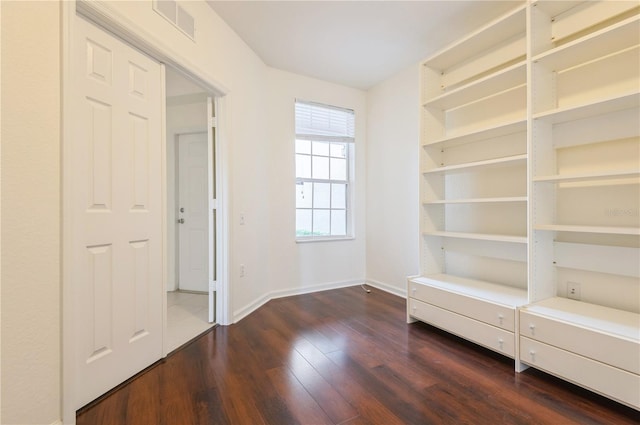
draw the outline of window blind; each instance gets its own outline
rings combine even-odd
[[[319,141],[336,141],[353,143],[355,141],[354,118],[354,111],[349,109],[296,100],[295,107],[296,138]]]

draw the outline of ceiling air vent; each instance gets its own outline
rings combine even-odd
[[[186,35],[190,38],[195,41],[195,18],[187,12],[182,6],[180,6],[176,0],[153,0],[153,9],[165,18]]]

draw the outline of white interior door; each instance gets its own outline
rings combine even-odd
[[[68,231],[70,235],[72,305],[74,321],[75,359],[75,408],[84,405],[162,357],[163,282],[161,178],[162,144],[162,72],[161,65],[107,33],[77,17],[77,35],[73,41],[72,66],[74,126],[69,151],[65,153],[65,167],[71,167],[73,190],[68,194],[71,218]]]
[[[208,158],[207,133],[182,134],[178,138],[178,182],[179,192],[178,201],[179,267],[179,289],[184,290],[204,292],[208,292],[209,262],[209,226],[207,202],[208,196]]]

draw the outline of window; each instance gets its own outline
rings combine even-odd
[[[350,198],[354,136],[354,114],[352,110],[314,103],[296,101],[295,108],[296,134],[295,150],[296,162],[296,239],[301,240],[308,240],[334,238],[345,238],[351,236],[350,214]]]

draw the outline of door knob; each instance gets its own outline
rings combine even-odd
[[[185,221],[184,218],[181,218],[176,221],[180,224],[184,224]]]

